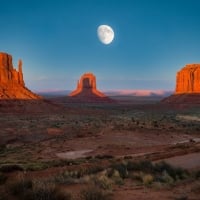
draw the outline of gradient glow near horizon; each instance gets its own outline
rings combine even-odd
[[[23,69],[26,85],[29,89],[38,91],[51,90],[75,89],[77,81],[84,72],[91,72],[95,74],[97,79],[97,87],[102,90],[131,89],[140,89],[147,90],[151,89],[170,90],[174,90],[176,73],[179,70],[187,63],[200,63],[200,0],[194,0],[92,0],[58,0],[54,1],[24,0],[16,1],[1,1],[0,12],[0,22],[1,26],[0,37],[0,51],[10,53],[13,57],[14,65],[17,66],[17,60],[21,58],[23,61]],[[96,33],[97,27],[102,24],[109,24],[115,31],[115,40],[109,45],[104,45],[99,42]]]

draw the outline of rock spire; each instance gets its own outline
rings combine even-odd
[[[18,70],[16,70],[13,66],[12,60],[12,56],[6,53],[0,52],[0,99],[36,99],[40,98],[39,96],[33,93],[27,88],[26,89],[24,81],[23,79],[22,64],[22,60],[19,60],[18,65]]]

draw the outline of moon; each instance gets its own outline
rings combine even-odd
[[[112,28],[110,26],[106,25],[100,25],[97,30],[97,34],[99,39],[102,43],[107,45],[111,43],[113,41],[114,37],[114,32]]]

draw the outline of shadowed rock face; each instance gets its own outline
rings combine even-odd
[[[13,67],[12,60],[12,56],[6,53],[4,53],[0,52],[0,99],[37,99],[41,98],[37,95],[33,93],[25,87],[25,84],[23,78],[22,66],[22,62],[23,61],[19,60],[18,65],[18,70],[17,70]]]
[[[90,96],[105,97],[105,95],[96,89],[96,77],[91,73],[86,73],[82,75],[80,80],[78,81],[77,85],[77,89],[71,93],[70,94],[69,96],[86,96],[84,97]]]
[[[176,89],[175,94],[190,93],[200,93],[200,64],[188,64],[177,73],[176,80]]]

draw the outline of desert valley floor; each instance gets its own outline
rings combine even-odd
[[[23,101],[1,100],[0,105],[0,122],[1,126],[0,133],[0,200],[15,200],[20,199],[47,200],[56,199],[89,200],[112,199],[117,200],[124,199],[128,200],[137,199],[144,200],[149,199],[200,200],[200,106],[190,107],[182,105],[172,106],[160,103],[159,101],[141,100],[139,102],[134,99],[116,103],[80,104],[61,99],[56,98],[48,100],[31,100]]]

